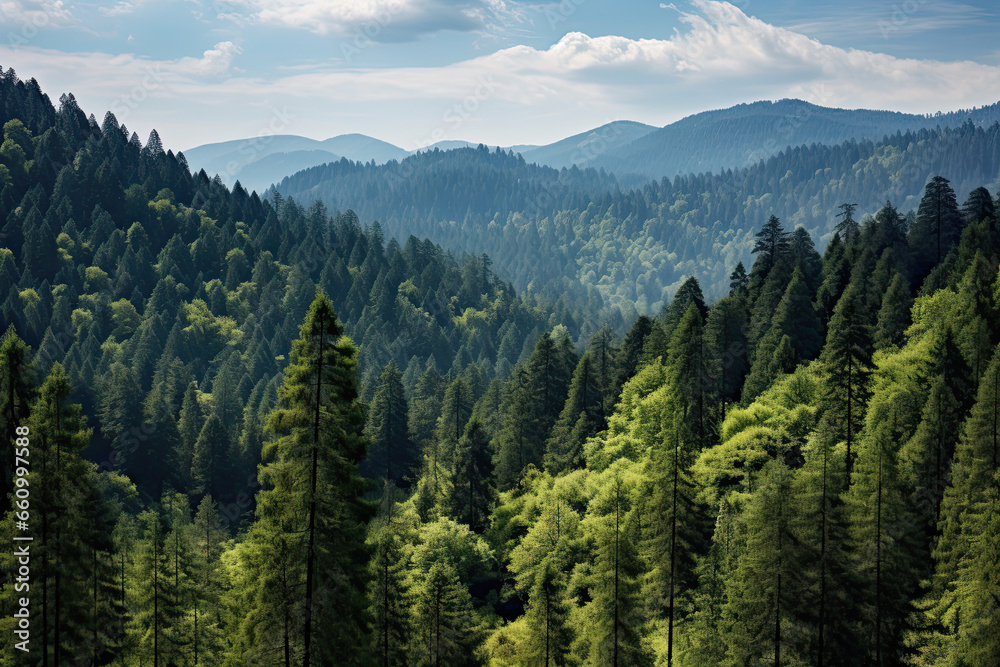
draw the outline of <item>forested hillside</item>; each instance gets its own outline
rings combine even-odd
[[[380,219],[389,235],[419,234],[456,251],[490,253],[498,273],[512,281],[516,289],[579,295],[622,311],[627,321],[639,313],[655,315],[689,275],[698,279],[711,299],[722,297],[728,288],[726,277],[739,261],[749,265],[756,230],[773,214],[792,227],[803,226],[823,249],[836,226],[835,208],[844,202],[856,204],[858,218],[875,213],[890,199],[904,212],[916,207],[928,177],[947,173],[960,197],[982,184],[992,185],[1000,172],[1000,123],[984,128],[968,124],[955,128],[898,134],[876,143],[870,141],[794,148],[745,169],[664,179],[633,190],[620,190],[613,179],[591,169],[554,170],[526,164],[515,156],[481,148],[427,154],[380,166],[341,162],[307,170],[283,181],[278,191],[303,202],[319,199],[332,209],[357,211],[362,218]]]
[[[522,297],[492,273],[487,255],[456,260],[428,240],[399,243],[363,214],[329,214],[282,196],[260,197],[189,172],[182,156],[163,150],[155,133],[143,144],[108,115],[100,125],[65,95],[57,111],[36,85],[0,74],[3,232],[0,273],[8,294],[0,312],[0,428],[4,435],[4,479],[3,540],[30,535],[30,653],[16,649],[22,561],[4,548],[0,661],[21,665],[869,665],[992,665],[1000,661],[1000,418],[1000,230],[996,194],[978,186],[959,197],[953,185],[970,174],[955,152],[943,156],[958,174],[927,179],[911,216],[887,201],[863,221],[850,199],[816,211],[836,227],[821,256],[814,235],[771,213],[746,233],[753,262],[709,278],[726,286],[723,298],[707,299],[698,278],[686,277],[661,313],[630,319],[625,336],[595,323],[596,304]],[[896,151],[896,174],[940,140],[988,147],[992,132],[969,127]],[[472,150],[468,159],[503,165],[516,157]],[[635,206],[676,186],[667,182],[632,195]],[[598,172],[578,172],[579,183],[601,182]]]
[[[714,172],[750,166],[787,148],[815,144],[834,145],[849,141],[880,141],[885,137],[901,133],[959,127],[967,122],[986,128],[1000,120],[1000,103],[978,108],[931,115],[919,115],[879,110],[827,108],[796,99],[784,99],[773,102],[763,101],[694,114],[621,146],[610,146],[588,164],[611,171],[632,182],[636,177],[642,181],[692,173]]]

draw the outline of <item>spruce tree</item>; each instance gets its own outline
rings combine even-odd
[[[280,567],[281,571],[261,573],[257,605],[275,605],[275,596],[264,593],[271,584],[281,581],[283,590],[300,585],[295,619],[274,627],[275,619],[263,610],[247,610],[273,625],[257,637],[279,639],[286,645],[286,655],[298,654],[304,667],[337,659],[361,664],[367,657],[367,620],[364,593],[367,577],[364,526],[371,514],[370,505],[361,498],[367,487],[356,471],[366,452],[363,411],[359,403],[356,375],[356,347],[344,335],[328,297],[319,292],[311,305],[292,348],[290,365],[286,368],[277,407],[268,419],[268,428],[277,438],[267,446],[260,480],[268,487],[258,495],[258,518],[247,539],[247,549],[267,551],[280,543],[291,559],[266,562],[265,569]],[[266,653],[278,647],[249,640],[252,654]]]
[[[826,343],[821,356],[826,373],[826,389],[825,408],[837,438],[846,441],[844,477],[849,484],[854,454],[852,450],[864,419],[865,410],[870,393],[870,376],[872,368],[872,346],[870,329],[866,322],[857,288],[852,283],[838,302],[828,329]]]
[[[3,439],[2,479],[7,483],[14,479],[15,463],[15,441],[17,428],[26,425],[33,392],[30,349],[21,339],[11,324],[0,342],[0,421],[0,435]],[[0,499],[0,516],[12,508],[10,497],[5,492]]]
[[[727,583],[727,604],[724,614],[727,626],[727,664],[737,665],[756,664],[782,665],[782,651],[791,652],[791,662],[800,657],[797,645],[789,641],[791,611],[796,599],[796,577],[799,558],[791,528],[791,472],[782,462],[773,461],[766,464],[759,478],[758,486],[746,509],[745,523],[747,532],[745,550],[739,557],[732,577]]]
[[[696,555],[701,547],[701,524],[703,520],[696,497],[696,488],[690,477],[690,470],[695,454],[697,441],[687,442],[685,436],[691,431],[684,427],[679,409],[669,404],[664,404],[664,428],[659,435],[659,442],[654,446],[649,459],[647,477],[650,481],[649,498],[645,509],[652,514],[647,530],[649,559],[652,566],[643,595],[651,612],[667,620],[667,665],[673,664],[675,649],[674,629],[681,615],[681,599],[692,590],[697,582],[696,571]]]
[[[939,175],[933,177],[926,185],[917,212],[916,222],[910,232],[910,243],[916,254],[917,268],[920,276],[926,275],[929,270],[940,263],[950,248],[958,242],[963,225],[957,202],[955,193],[947,179]]]
[[[632,487],[617,474],[610,482],[600,502],[601,512],[597,538],[598,548],[592,574],[594,583],[591,592],[592,601],[587,606],[587,620],[580,632],[586,646],[586,660],[591,664],[609,665],[616,667],[652,665],[652,659],[642,641],[641,577],[644,569],[636,544],[638,524],[633,508]]]
[[[853,483],[846,494],[850,547],[853,558],[853,575],[857,580],[854,608],[856,630],[863,662],[875,664],[901,664],[904,652],[904,639],[911,626],[911,604],[919,578],[913,559],[917,552],[914,519],[907,505],[899,468],[896,442],[900,437],[899,407],[896,403],[906,397],[891,394],[878,397],[869,410],[864,431],[857,447],[857,465],[852,475]]]
[[[602,395],[599,376],[594,366],[592,353],[588,351],[583,356],[574,371],[567,399],[547,441],[544,460],[546,469],[552,474],[556,474],[581,467],[583,442],[598,431],[602,422]]]
[[[910,312],[913,302],[908,285],[903,275],[897,272],[893,277],[888,289],[884,294],[878,315],[874,338],[874,349],[879,350],[894,346],[902,346],[905,340],[905,332],[910,323]]]
[[[378,516],[371,522],[367,541],[372,552],[372,558],[369,564],[369,585],[368,594],[371,624],[372,649],[377,663],[385,667],[401,667],[408,664],[407,646],[410,641],[409,607],[410,599],[405,579],[406,557],[405,553],[406,529],[401,507],[397,501],[398,493],[390,481],[386,481]]]
[[[479,421],[474,416],[468,423],[455,453],[451,493],[451,507],[453,516],[460,522],[465,524],[476,533],[483,533],[487,528],[495,494],[493,482],[493,461],[488,438]]]
[[[367,477],[386,479],[398,485],[409,476],[410,468],[414,456],[413,445],[408,434],[409,410],[402,382],[402,376],[394,362],[390,362],[383,371],[379,379],[378,387],[369,410],[367,433],[371,443],[368,457],[362,465],[361,470]]]
[[[550,667],[567,664],[573,637],[569,622],[570,606],[565,599],[565,576],[555,559],[546,557],[537,571],[530,593],[529,602],[525,615],[528,638],[519,654],[523,664]]]

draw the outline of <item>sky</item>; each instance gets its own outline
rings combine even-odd
[[[35,77],[56,104],[61,93],[72,92],[83,109],[101,121],[107,109],[144,140],[155,127],[166,147],[178,150],[220,141],[289,133],[319,139],[360,132],[412,150],[448,138],[503,146],[547,143],[620,119],[661,126],[696,112],[764,99],[798,98],[826,106],[932,113],[1000,102],[1000,11],[993,0],[840,0],[833,2],[782,0],[677,0],[564,0],[545,3],[523,0],[0,0],[0,67],[13,67],[22,79]]]

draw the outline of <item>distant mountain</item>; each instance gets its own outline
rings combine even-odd
[[[889,111],[827,108],[791,98],[775,102],[763,101],[695,114],[661,128],[632,121],[616,121],[544,146],[520,145],[503,148],[521,154],[527,162],[557,168],[572,166],[602,168],[615,174],[620,184],[638,188],[647,181],[680,174],[713,172],[750,166],[789,147],[839,144],[846,141],[879,141],[894,134],[940,127],[957,127],[968,121],[982,128],[1000,120],[1000,104],[930,116]],[[357,162],[382,164],[420,152],[476,148],[481,144],[462,140],[447,140],[413,151],[361,134],[346,134],[321,141],[293,135],[281,135],[203,145],[184,152],[192,170],[204,169],[210,176],[218,174],[228,186],[239,179],[246,188],[260,192],[303,169],[307,169],[344,158]]]
[[[311,167],[339,160],[343,157],[360,162],[374,161],[380,164],[393,159],[401,159],[409,154],[406,150],[389,143],[361,134],[344,134],[321,141],[295,135],[278,135],[208,144],[183,151],[189,165],[196,172],[203,168],[210,177],[218,174],[226,185],[231,186],[238,180],[249,190],[263,191],[286,176]]]
[[[690,173],[716,172],[723,169],[750,166],[789,147],[817,144],[834,145],[853,139],[878,141],[895,133],[942,127],[957,127],[968,121],[982,128],[1000,120],[1000,103],[975,109],[928,116],[876,110],[851,110],[822,107],[798,99],[785,99],[775,102],[763,101],[695,114],[626,143],[610,147],[599,156],[587,162],[588,166],[603,167],[630,183]]]
[[[362,134],[353,133],[336,136],[319,142],[323,149],[355,161],[366,162],[374,160],[378,165],[394,159],[399,160],[407,156],[409,152],[393,144]],[[286,172],[282,177],[295,172]],[[272,182],[277,182],[281,178],[277,178]]]
[[[631,121],[615,121],[602,126],[567,138],[548,145],[536,147],[512,147],[516,152],[520,152],[526,161],[556,168],[568,167],[574,164],[581,167],[591,166],[605,154],[640,139],[652,132],[657,131],[657,127]]]
[[[421,148],[411,151],[411,154],[426,152],[435,150],[435,149],[443,151],[452,150],[463,148],[475,148],[480,144],[462,140],[442,140]]]
[[[924,129],[889,136],[883,140],[850,140],[834,145],[813,144],[788,149],[746,167],[650,181],[635,189],[622,188],[617,174],[587,168],[558,170],[530,163],[526,157],[484,148],[432,151],[379,167],[343,161],[313,168],[283,180],[277,190],[304,207],[319,199],[331,210],[353,210],[363,219],[378,219],[388,237],[426,236],[457,254],[489,252],[497,271],[520,290],[583,298],[599,307],[621,308],[627,322],[633,309],[655,314],[687,277],[696,276],[709,299],[728,293],[728,276],[737,262],[752,265],[755,234],[772,214],[789,228],[804,226],[822,250],[832,233],[839,204],[856,203],[858,220],[879,210],[889,198],[903,213],[916,209],[927,180],[936,174],[948,177],[961,202],[980,184],[995,192],[1000,161],[1000,124],[980,127],[968,122],[956,128]]]

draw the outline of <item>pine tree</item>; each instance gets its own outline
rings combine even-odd
[[[108,610],[94,609],[93,588],[103,586],[103,577],[94,571],[93,562],[102,537],[99,531],[107,528],[101,518],[93,464],[85,461],[81,454],[89,443],[91,435],[80,405],[68,403],[73,390],[63,365],[55,363],[39,389],[27,420],[15,426],[15,438],[9,443],[27,464],[18,461],[9,487],[11,498],[25,499],[14,494],[15,479],[24,479],[27,484],[16,483],[16,487],[29,489],[28,507],[16,505],[3,516],[2,533],[11,544],[21,545],[13,538],[24,533],[16,529],[15,521],[27,521],[34,540],[30,545],[31,571],[32,653],[41,657],[41,664],[62,664],[74,659],[82,648],[89,646],[95,620],[108,623]],[[2,591],[2,607],[13,615],[14,601],[24,596],[8,580]],[[8,656],[13,654],[12,642],[17,641],[8,625],[0,646]],[[1,563],[8,572],[15,572],[18,565],[11,548]],[[16,356],[16,342],[8,338],[4,347],[7,353]]]
[[[729,292],[728,297],[740,298],[744,297],[749,283],[749,277],[742,262],[738,262],[736,266],[730,275]]]
[[[679,287],[670,304],[664,311],[661,322],[668,339],[672,336],[674,330],[691,305],[695,305],[702,318],[706,316],[708,311],[701,288],[696,278],[690,277]]]
[[[161,518],[156,510],[145,510],[138,518],[141,530],[133,562],[134,571],[131,577],[133,588],[130,596],[132,612],[130,623],[135,646],[133,655],[141,661],[150,660],[155,667],[161,664],[167,664],[165,656],[169,654],[166,644],[166,636],[168,629],[168,593],[169,576]]]
[[[910,323],[910,312],[913,302],[908,285],[904,277],[898,271],[893,277],[888,289],[882,298],[882,303],[878,315],[874,338],[874,349],[879,350],[894,346],[902,346],[905,340],[905,332]]]
[[[714,384],[711,380],[710,353],[705,341],[702,316],[696,307],[689,307],[674,332],[669,349],[668,375],[672,386],[677,391],[679,402],[676,418],[682,421],[686,433],[695,448],[700,449],[709,444],[715,433],[715,415],[713,409],[717,402]]]
[[[446,468],[451,468],[456,447],[463,433],[474,406],[474,396],[468,381],[464,375],[459,375],[449,384],[444,393],[440,415],[437,421],[435,432],[434,445],[437,449],[436,460]]]
[[[940,176],[935,176],[926,184],[917,212],[916,222],[910,232],[910,244],[915,249],[918,271],[918,275],[923,276],[933,267],[940,263],[950,248],[957,243],[963,226],[955,194],[948,180]]]
[[[369,527],[368,543],[373,555],[369,565],[370,580],[368,596],[370,609],[372,646],[377,663],[385,667],[401,667],[408,664],[406,649],[410,641],[409,610],[409,594],[406,586],[405,573],[406,558],[404,552],[406,535],[404,521],[400,515],[402,511],[397,501],[397,493],[391,482],[386,481],[379,514]]]
[[[617,667],[651,665],[652,659],[641,640],[642,611],[640,592],[643,567],[636,544],[637,534],[636,514],[632,509],[632,487],[618,475],[610,481],[602,501],[598,540],[598,551],[594,562],[592,600],[587,607],[587,620],[580,633],[585,642],[587,659],[590,664],[610,665]]]
[[[910,630],[911,602],[919,579],[912,560],[915,553],[914,520],[906,505],[895,445],[899,438],[898,407],[894,401],[902,400],[898,395],[877,396],[870,408],[865,429],[858,443],[858,464],[852,475],[853,483],[846,494],[848,513],[850,548],[853,555],[853,573],[858,581],[853,609],[863,660],[875,664],[902,664],[905,634]]]
[[[789,251],[789,234],[784,229],[776,216],[771,215],[756,236],[756,241],[752,251],[757,257],[752,268],[749,286],[752,295],[759,290],[766,280],[775,266],[786,259]]]
[[[846,441],[845,476],[850,484],[854,453],[852,449],[863,421],[870,392],[870,382],[872,346],[870,330],[861,311],[860,297],[856,288],[852,283],[838,302],[829,326],[826,343],[821,356],[827,375],[827,393],[825,405],[837,438]]]
[[[503,426],[496,439],[498,485],[503,490],[514,485],[528,464],[540,466],[545,452],[542,448],[566,401],[573,366],[577,361],[567,337],[556,341],[549,332],[539,338],[527,363],[515,373],[503,410]]]
[[[431,565],[429,570],[414,584],[413,624],[417,631],[415,639],[416,664],[422,666],[466,665],[473,662],[469,648],[474,637],[470,594],[461,583],[453,566],[446,560],[438,560]]]
[[[949,471],[959,433],[963,415],[957,400],[943,377],[932,378],[928,397],[923,409],[921,421],[915,433],[901,448],[899,454],[901,471],[911,495],[916,520],[927,532],[928,537],[936,528],[940,515],[940,504],[949,476]]]
[[[652,319],[644,315],[640,315],[633,324],[626,335],[619,354],[618,372],[615,379],[614,388],[611,392],[612,401],[616,401],[625,383],[634,376],[640,366],[640,358],[647,338],[654,329],[655,324]]]
[[[801,270],[796,267],[773,316],[770,327],[755,349],[754,361],[744,387],[742,401],[748,403],[765,391],[782,372],[786,372],[786,363],[775,365],[775,354],[786,335],[792,345],[793,361],[808,360],[815,356],[821,345],[822,328],[811,303],[812,299]],[[785,362],[787,353],[777,357]]]
[[[0,342],[0,421],[0,435],[3,439],[2,479],[7,483],[14,479],[15,463],[15,442],[17,427],[26,425],[29,414],[29,407],[33,392],[32,373],[30,358],[30,349],[20,338],[11,324]],[[0,515],[4,514],[12,508],[11,497],[5,492],[0,499]]]
[[[409,431],[410,437],[420,455],[426,453],[433,439],[436,422],[441,413],[442,401],[444,390],[444,383],[435,366],[430,362],[418,380],[410,402],[409,417]]]
[[[216,412],[213,411],[205,422],[194,447],[190,475],[192,482],[191,492],[196,495],[208,494],[214,497],[223,496],[223,481],[227,476],[226,464],[229,460],[230,448],[229,432]]]
[[[648,538],[649,561],[652,565],[643,595],[652,612],[667,619],[667,664],[672,665],[675,651],[674,628],[680,618],[680,601],[696,584],[696,555],[700,549],[702,520],[696,498],[696,489],[690,478],[690,469],[696,449],[696,442],[686,443],[681,435],[691,433],[683,424],[679,411],[668,403],[664,405],[663,429],[649,459],[647,477],[651,482],[648,504],[645,508],[652,516],[647,532]]]
[[[555,474],[581,467],[582,463],[582,445],[586,438],[592,436],[599,430],[602,419],[602,399],[599,375],[594,367],[592,354],[589,350],[583,356],[575,369],[565,404],[546,444],[545,467],[550,473]]]
[[[518,653],[524,665],[536,665],[548,667],[567,664],[573,637],[569,622],[570,609],[565,599],[565,576],[553,558],[546,557],[538,569],[530,592],[529,603],[525,613],[526,624],[528,635],[525,645]]]
[[[727,624],[728,664],[738,665],[770,663],[776,666],[782,664],[782,650],[792,649],[792,662],[798,657],[795,644],[788,646],[790,610],[795,601],[797,556],[791,528],[791,473],[782,462],[772,461],[765,465],[759,478],[759,485],[746,509],[745,523],[747,532],[745,550],[738,559],[736,568],[727,586],[727,605],[723,615]]]
[[[221,599],[224,583],[221,561],[225,541],[228,537],[216,504],[211,496],[205,496],[198,507],[191,528],[193,532],[193,566],[191,574],[191,599],[188,605],[186,622],[191,628],[188,647],[194,665],[221,662],[225,644],[225,638]]]
[[[859,659],[855,632],[851,624],[853,600],[851,594],[854,584],[851,578],[851,563],[848,551],[847,523],[841,495],[844,489],[843,459],[834,455],[835,436],[829,422],[822,420],[807,448],[805,464],[792,482],[793,511],[791,527],[794,539],[803,551],[799,562],[800,596],[790,604],[799,627],[806,634],[800,644],[810,663],[822,666],[855,664]]]
[[[996,478],[1000,465],[1000,352],[996,351],[982,379],[970,417],[966,420],[955,450],[950,483],[945,489],[941,505],[939,527],[940,535],[934,551],[935,573],[932,588],[934,614],[943,627],[948,650],[960,654],[974,650],[970,644],[960,649],[959,635],[970,636],[964,624],[971,622],[974,628],[990,606],[982,607],[982,600],[973,600],[959,589],[959,581],[985,581],[989,575],[975,570],[984,564],[975,562],[981,556],[988,559],[993,552],[988,524],[1000,490],[1000,483]]]
[[[857,208],[857,204],[849,203],[843,203],[838,206],[840,212],[836,216],[839,220],[835,228],[836,233],[839,234],[844,243],[850,245],[856,240],[859,234],[860,226],[853,216],[854,212]]]
[[[394,362],[390,362],[383,371],[380,377],[378,387],[369,410],[367,433],[370,440],[369,456],[362,465],[361,472],[370,478],[383,478],[398,484],[409,475],[414,453],[408,430],[409,410],[402,382],[402,375]]]
[[[450,497],[452,514],[458,521],[467,525],[476,533],[483,533],[487,528],[495,493],[493,485],[493,461],[488,438],[477,418],[473,417],[467,424],[464,434],[458,444],[454,459],[453,483]]]
[[[369,505],[360,498],[367,486],[357,474],[357,465],[365,457],[364,422],[356,385],[356,347],[345,337],[328,298],[320,292],[312,302],[293,348],[279,396],[279,404],[268,420],[268,429],[278,437],[266,449],[261,479],[272,487],[258,494],[258,518],[247,539],[247,549],[266,551],[281,543],[289,559],[269,557],[260,581],[256,605],[275,605],[275,597],[264,592],[280,581],[284,593],[299,585],[300,610],[288,610],[279,627],[266,609],[249,609],[250,614],[271,624],[265,636],[268,643],[277,638],[284,646],[284,655],[300,654],[304,667],[314,661],[321,664],[335,656],[355,662],[365,661],[367,621],[363,594],[367,577],[363,526],[369,517]],[[254,654],[278,648],[249,639],[244,642]],[[287,617],[301,613],[301,621]],[[293,629],[298,636],[294,640],[289,636]],[[288,546],[297,543],[293,552]]]
[[[718,301],[709,312],[705,327],[705,339],[709,349],[711,372],[711,376],[719,379],[716,392],[719,399],[719,422],[725,419],[727,405],[738,401],[748,368],[746,332],[747,322],[747,312],[743,301],[733,297],[727,297]]]

